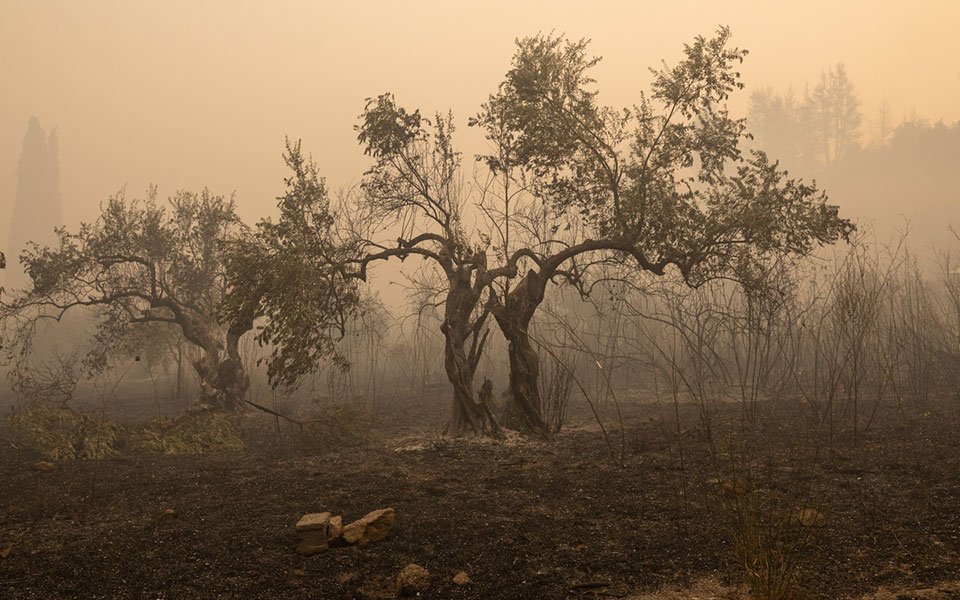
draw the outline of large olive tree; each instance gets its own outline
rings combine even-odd
[[[506,79],[473,121],[484,129],[495,151],[482,159],[505,187],[511,182],[528,192],[528,202],[578,222],[573,238],[557,236],[557,227],[545,230],[528,225],[513,242],[524,257],[520,281],[498,295],[491,309],[509,344],[511,392],[532,431],[542,431],[538,388],[539,358],[530,338],[530,324],[543,300],[548,284],[558,278],[579,285],[589,274],[581,259],[599,252],[628,258],[633,267],[659,277],[672,269],[694,287],[713,277],[743,277],[757,265],[781,254],[805,255],[818,245],[846,237],[853,228],[815,187],[792,179],[761,152],[745,158],[740,145],[748,137],[745,120],[731,117],[725,104],[730,93],[743,87],[735,69],[747,52],[729,46],[730,31],[722,27],[713,39],[697,38],[677,65],[654,70],[650,94],[642,94],[633,108],[616,109],[600,104],[589,70],[600,60],[586,54],[587,43],[544,35],[520,40]]]

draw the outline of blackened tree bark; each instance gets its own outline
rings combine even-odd
[[[488,334],[485,324],[489,312],[485,306],[476,314],[484,289],[482,277],[472,265],[462,265],[448,270],[448,292],[445,300],[444,317],[441,330],[445,337],[444,367],[454,392],[453,414],[447,430],[451,435],[461,435],[469,431],[479,435],[490,433],[496,437],[503,436],[499,426],[482,397],[478,402],[474,394],[474,379]]]
[[[530,270],[506,296],[505,302],[496,304],[492,309],[495,318],[508,343],[509,367],[509,383],[512,401],[519,414],[521,430],[541,436],[548,436],[549,430],[542,416],[542,404],[538,388],[539,368],[539,356],[532,344],[529,332],[530,323],[538,307],[543,302],[546,281],[536,271]]]

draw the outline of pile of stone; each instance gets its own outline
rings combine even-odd
[[[299,521],[296,526],[299,537],[297,552],[304,555],[312,555],[323,551],[331,546],[354,545],[364,545],[385,539],[392,528],[395,520],[395,513],[392,507],[373,511],[344,527],[342,523],[342,516],[333,516],[328,512],[306,514]]]

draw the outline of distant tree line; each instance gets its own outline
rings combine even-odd
[[[858,96],[843,64],[840,63],[821,74],[820,80],[813,86],[806,86],[801,97],[792,89],[779,93],[768,87],[753,93],[750,98],[749,117],[751,128],[761,147],[793,168],[809,173],[815,168],[832,164],[860,147],[862,115]]]
[[[884,102],[874,119],[866,119],[861,115],[859,98],[843,65],[839,64],[823,73],[815,86],[805,86],[801,96],[792,89],[781,92],[766,87],[751,94],[748,117],[755,146],[780,160],[782,165],[793,173],[816,178],[851,212],[873,222],[883,240],[897,236],[896,231],[910,231],[925,244],[933,244],[941,250],[956,240],[948,228],[960,226],[960,193],[955,183],[956,164],[960,164],[960,122],[950,125],[940,121],[932,123],[913,114],[897,124],[892,121],[889,106]]]

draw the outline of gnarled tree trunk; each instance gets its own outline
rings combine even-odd
[[[464,267],[448,270],[449,289],[445,303],[445,318],[441,328],[445,338],[444,367],[454,392],[452,417],[446,431],[452,435],[461,435],[469,431],[479,435],[489,434],[500,437],[502,433],[488,406],[475,399],[473,388],[475,374],[486,338],[486,333],[482,332],[486,314],[481,314],[476,320],[472,319],[483,289],[471,283],[471,269]]]
[[[469,430],[479,433],[483,430],[484,415],[480,404],[474,400],[473,387],[474,372],[467,363],[464,344],[458,340],[456,334],[445,332],[444,366],[447,376],[453,388],[453,408],[451,420],[448,427],[448,433],[452,435],[461,435]]]
[[[201,347],[202,353],[193,366],[200,380],[200,402],[215,409],[236,412],[242,407],[244,397],[249,387],[249,379],[245,371],[239,352],[239,339],[253,324],[235,324],[229,328],[226,337],[225,353],[221,350],[223,346],[210,334],[211,327],[201,326],[191,323],[187,333],[187,325],[183,328],[187,338]]]
[[[220,363],[218,368],[215,386],[219,392],[226,409],[236,411],[242,405],[244,397],[249,387],[249,378],[246,373],[239,352],[239,339],[247,329],[241,329],[237,327],[232,327],[227,331],[226,342],[226,355]]]
[[[508,295],[504,303],[493,306],[493,314],[509,344],[508,348],[510,372],[509,380],[511,396],[510,400],[514,405],[514,412],[519,420],[518,425],[522,431],[536,435],[547,436],[549,431],[542,415],[541,400],[538,387],[539,369],[539,357],[531,342],[529,334],[529,326],[533,316],[543,299],[545,286],[539,275],[531,270]]]

